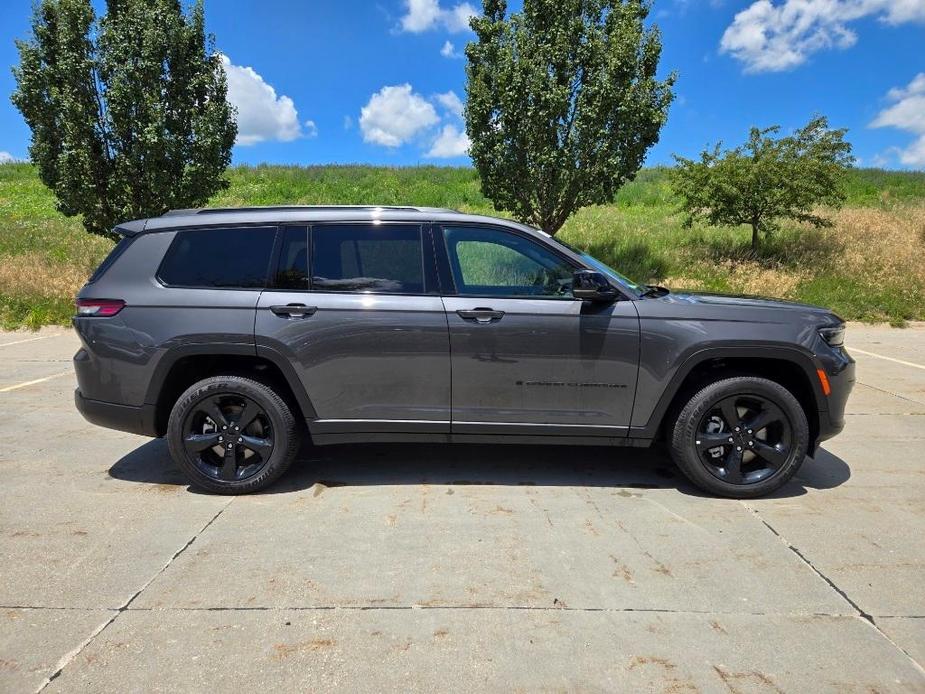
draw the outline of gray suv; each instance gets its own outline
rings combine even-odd
[[[637,285],[591,256],[537,230],[510,221],[431,207],[287,207],[183,210],[118,226],[122,239],[79,293],[74,324],[83,344],[73,359],[78,378],[77,407],[89,422],[143,435],[168,438],[170,453],[195,486],[220,493],[239,494],[266,488],[289,468],[305,435],[316,445],[356,442],[487,442],[642,447],[664,440],[678,466],[699,488],[727,497],[755,497],[781,487],[821,442],[843,429],[845,402],[854,381],[854,362],[843,348],[844,322],[824,308],[761,299],[672,293],[662,287]]]

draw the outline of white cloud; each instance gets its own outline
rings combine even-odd
[[[414,93],[410,84],[386,86],[371,96],[367,104],[362,108],[359,123],[364,141],[394,148],[406,143],[419,133],[437,124],[439,119],[433,105],[418,94]]]
[[[460,131],[456,126],[449,124],[444,126],[440,133],[425,156],[431,158],[451,158],[464,156],[468,151],[470,144],[470,140],[464,131]]]
[[[456,116],[461,118],[463,115],[464,104],[453,90],[438,94],[434,97],[440,105],[444,107],[449,112]]]
[[[312,120],[306,120],[304,123],[305,133],[305,137],[310,138],[317,137],[318,131],[316,123]]]
[[[406,0],[407,13],[401,17],[400,27],[403,31],[418,33],[440,27],[452,33],[464,31],[469,29],[469,20],[472,16],[480,14],[478,10],[468,2],[462,2],[450,8],[445,9],[441,7],[439,0]]]
[[[0,151],[0,164],[13,163],[18,160],[8,152],[4,151]]]
[[[925,167],[925,73],[920,73],[904,88],[895,88],[888,91],[887,98],[893,104],[882,110],[870,124],[872,128],[891,127],[910,132],[918,137],[906,148],[897,150],[900,161],[907,166]]]
[[[222,55],[221,59],[228,79],[228,100],[237,110],[238,134],[236,144],[245,146],[268,140],[291,141],[305,136],[312,137],[318,132],[312,121],[305,121],[307,131],[303,131],[293,100],[285,95],[277,95],[276,90],[270,85],[251,67],[234,65],[227,56]]]
[[[448,40],[446,40],[440,52],[442,56],[447,58],[454,59],[460,59],[464,57],[463,53],[458,52],[452,42]]]
[[[858,35],[846,25],[851,22],[867,17],[876,17],[888,24],[894,25],[915,21],[925,21],[925,0],[788,0],[775,4],[768,0],[758,0],[736,15],[733,22],[725,31],[720,44],[720,51],[731,55],[744,63],[746,72],[784,71],[802,64],[812,53],[829,48],[848,48],[856,43]]]

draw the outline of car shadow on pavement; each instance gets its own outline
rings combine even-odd
[[[317,484],[327,487],[428,484],[455,485],[575,486],[649,489],[672,488],[689,495],[708,496],[689,483],[662,448],[642,449],[602,447],[561,446],[447,444],[358,444],[323,447],[305,447],[289,472],[274,486],[260,494],[286,493],[307,489]],[[158,439],[145,443],[116,462],[108,471],[112,478],[136,483],[187,486],[187,481],[171,459],[165,441]],[[809,489],[821,490],[837,487],[850,478],[850,469],[844,461],[821,448],[813,459],[807,459],[796,476],[771,497],[776,498],[801,496]]]

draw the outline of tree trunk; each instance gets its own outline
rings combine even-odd
[[[751,224],[752,228],[752,236],[751,245],[752,253],[756,255],[758,248],[758,224],[754,222]]]

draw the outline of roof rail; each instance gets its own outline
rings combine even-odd
[[[267,211],[295,211],[304,210],[308,211],[343,210],[371,210],[412,211],[432,211],[439,210],[449,212],[454,211],[446,208],[432,208],[412,206],[380,205],[270,205],[264,206],[227,207],[217,208],[199,208],[170,210],[161,216],[183,216],[190,215],[240,213]]]

